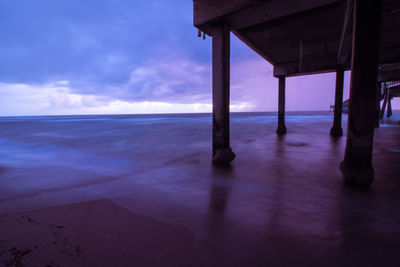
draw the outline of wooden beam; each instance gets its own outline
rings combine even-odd
[[[306,1],[300,0],[221,0],[217,1],[213,0],[194,0],[194,26],[199,28],[202,30],[207,30],[210,25],[223,22],[229,24],[233,30],[249,27],[262,23],[284,17],[289,17],[296,14],[307,12],[311,10],[325,7],[335,3],[341,2],[341,0],[310,0]]]
[[[280,1],[274,0],[276,1],[270,1],[257,5],[250,6],[232,13],[227,16],[226,19],[234,30],[238,30],[270,22],[271,21],[284,18],[289,19],[293,16],[303,16],[308,15],[309,12],[323,8],[328,8],[333,4],[337,4],[341,0],[311,0],[307,1],[295,0],[290,0]]]
[[[233,29],[233,34],[237,37],[254,51],[263,58],[269,62],[269,63],[274,64],[275,61],[268,55],[259,47],[245,35],[241,34],[238,32],[234,30]]]
[[[205,24],[214,24],[218,21],[222,22],[222,18],[227,15],[247,8],[250,6],[257,5],[257,3],[269,1],[267,0],[217,0],[219,1],[211,0],[193,0],[194,22],[195,27],[201,27]]]
[[[400,63],[397,64],[385,65],[379,67],[378,81],[381,82],[391,81],[400,80]]]
[[[325,57],[305,58],[302,59],[301,70],[299,70],[299,62],[297,61],[287,62],[279,64],[274,64],[274,76],[276,77],[283,76],[290,77],[303,75],[316,74],[321,73],[334,72],[338,69],[337,62],[337,55],[330,55]],[[342,68],[348,71],[350,66],[346,66]]]
[[[352,26],[353,18],[354,4],[354,0],[347,0],[346,3],[346,8],[342,30],[339,46],[338,53],[338,57],[337,61],[339,66],[343,66],[347,65],[351,55]]]

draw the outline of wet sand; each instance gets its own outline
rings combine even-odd
[[[26,266],[132,266],[190,266],[196,264],[194,253],[194,234],[183,227],[164,223],[132,212],[106,199],[92,201],[66,205],[16,214],[8,214],[1,216],[2,249],[4,264],[12,266],[20,264]]]
[[[332,121],[331,114],[304,113],[287,116],[288,135],[280,138],[275,133],[276,117],[265,114],[234,114],[231,123],[231,143],[237,157],[229,168],[216,168],[211,165],[211,121],[209,115],[157,117],[102,116],[58,119],[51,117],[36,119],[3,119],[0,124],[0,265],[16,266],[136,266],[399,266],[400,228],[400,126],[397,117],[386,121],[375,133],[374,159],[375,181],[370,190],[355,190],[343,186],[338,166],[344,155],[345,136],[335,139],[328,136]]]

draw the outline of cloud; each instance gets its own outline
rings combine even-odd
[[[232,61],[231,66],[231,102],[234,103],[246,102],[251,104],[251,108],[247,111],[267,111],[276,110],[277,104],[277,79],[273,77],[272,73],[273,71],[272,66],[264,60],[258,57],[254,57],[249,59],[241,59]]]
[[[211,70],[209,65],[203,64],[184,58],[179,55],[156,59],[151,59],[132,70],[128,80],[119,86],[108,88],[116,98],[131,101],[158,101],[178,103],[209,103],[211,98]]]
[[[197,31],[192,25],[192,1],[176,0],[167,3],[163,0],[145,1],[115,0],[98,0],[96,4],[73,0],[38,0],[33,3],[20,0],[5,0],[0,2],[0,15],[3,21],[0,33],[3,40],[0,44],[0,63],[7,67],[0,68],[0,82],[3,88],[10,87],[21,92],[21,97],[2,91],[2,98],[11,97],[15,103],[14,107],[19,106],[23,111],[35,110],[34,106],[45,106],[52,115],[57,109],[62,113],[87,108],[92,111],[98,106],[117,105],[115,101],[123,103],[170,103],[182,105],[209,105],[211,101],[211,39],[202,40],[196,37]],[[232,84],[232,103],[235,110],[251,109],[259,104],[244,91],[255,91],[256,76],[245,70],[246,74],[240,79]],[[243,53],[247,55],[251,51],[233,36],[232,47],[232,58],[238,60]],[[250,63],[244,63],[247,67],[251,68]],[[143,104],[146,110],[151,106]],[[58,81],[68,81],[67,85]],[[22,102],[16,103],[17,99]]]
[[[119,86],[111,87],[108,92],[94,90],[94,94],[80,93],[79,89],[73,87],[70,81],[62,80],[46,83],[27,84],[19,83],[0,83],[0,115],[54,115],[87,114],[170,113],[212,112],[211,81],[211,66],[175,56],[174,59],[150,60],[143,65],[133,69],[128,81]],[[233,60],[231,68],[231,111],[235,112],[246,111],[277,111],[278,85],[277,79],[271,76],[272,67],[261,59],[254,58],[250,60]],[[334,100],[334,74],[324,74],[311,76],[287,78],[287,94],[286,102],[287,110],[327,110]],[[345,75],[345,100],[348,93],[349,73]],[[399,108],[398,101],[393,101],[393,109]]]
[[[120,0],[99,0],[94,3],[90,1],[70,0],[38,0],[34,1],[14,0],[0,1],[0,15],[2,22],[0,29],[0,61],[5,67],[0,68],[0,81],[14,83],[42,83],[57,80],[68,80],[83,92],[91,93],[91,88],[101,89],[99,85],[112,85],[119,84],[127,80],[132,69],[148,61],[149,58],[158,57],[177,51],[190,56],[201,62],[209,61],[210,56],[209,41],[201,41],[196,38],[196,31],[192,24],[192,2],[185,0],[176,0],[167,3],[163,0],[142,1]]]
[[[204,40],[196,37],[197,31],[192,24],[192,1],[184,0],[165,1],[99,0],[95,2],[76,0],[1,0],[0,5],[0,17],[2,22],[0,28],[0,104],[0,114],[42,114],[103,113],[171,112],[211,111],[212,76],[211,71],[211,37]],[[278,81],[272,75],[272,66],[260,57],[237,38],[231,35],[231,102],[233,111],[276,111],[278,99]],[[286,110],[327,110],[334,101],[334,74],[287,78]],[[348,94],[348,73],[345,82],[345,99]]]
[[[1,115],[31,115],[54,114],[58,113],[63,114],[67,111],[74,113],[74,110],[96,107],[108,106],[112,99],[93,95],[81,95],[72,93],[69,87],[68,81],[60,81],[55,83],[31,85],[25,84],[0,83],[0,93],[3,97],[0,99]]]
[[[60,81],[52,83],[31,85],[21,84],[0,83],[0,94],[3,96],[0,99],[0,116],[28,115],[60,115],[83,114],[132,114],[155,113],[179,113],[202,112],[211,112],[212,108],[211,103],[202,103],[198,102],[186,103],[174,103],[162,101],[151,101],[147,100],[137,101],[130,101],[115,99],[105,96],[81,94],[73,93],[70,87],[68,81]],[[250,105],[246,103],[231,105],[231,111],[244,111],[248,109]]]

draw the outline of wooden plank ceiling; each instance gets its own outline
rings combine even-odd
[[[274,66],[274,76],[291,76],[335,71],[339,67],[349,69],[351,53],[352,9],[352,1],[340,0],[222,0],[218,1],[212,0],[194,0],[194,25],[209,35],[212,35],[212,26],[219,23],[228,23],[233,33]],[[400,0],[383,0],[379,62],[382,66],[400,63]]]

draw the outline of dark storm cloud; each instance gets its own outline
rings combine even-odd
[[[135,100],[142,100],[151,97],[159,98],[163,95],[168,98],[176,91],[181,95],[185,94],[185,86],[182,81],[176,81],[182,76],[177,70],[190,64],[198,66],[209,64],[210,56],[209,43],[196,39],[196,31],[192,25],[192,1],[182,0],[171,1],[159,0],[146,1],[122,0],[30,0],[2,0],[0,4],[0,65],[0,82],[35,84],[59,80],[68,80],[71,86],[77,93],[104,94]],[[141,68],[155,75],[148,75],[149,81],[131,81]],[[164,65],[161,61],[167,58],[171,62],[171,69]],[[189,87],[199,83],[183,79],[188,82]],[[166,84],[160,84],[169,78],[173,79]],[[175,57],[165,57],[171,54]]]

